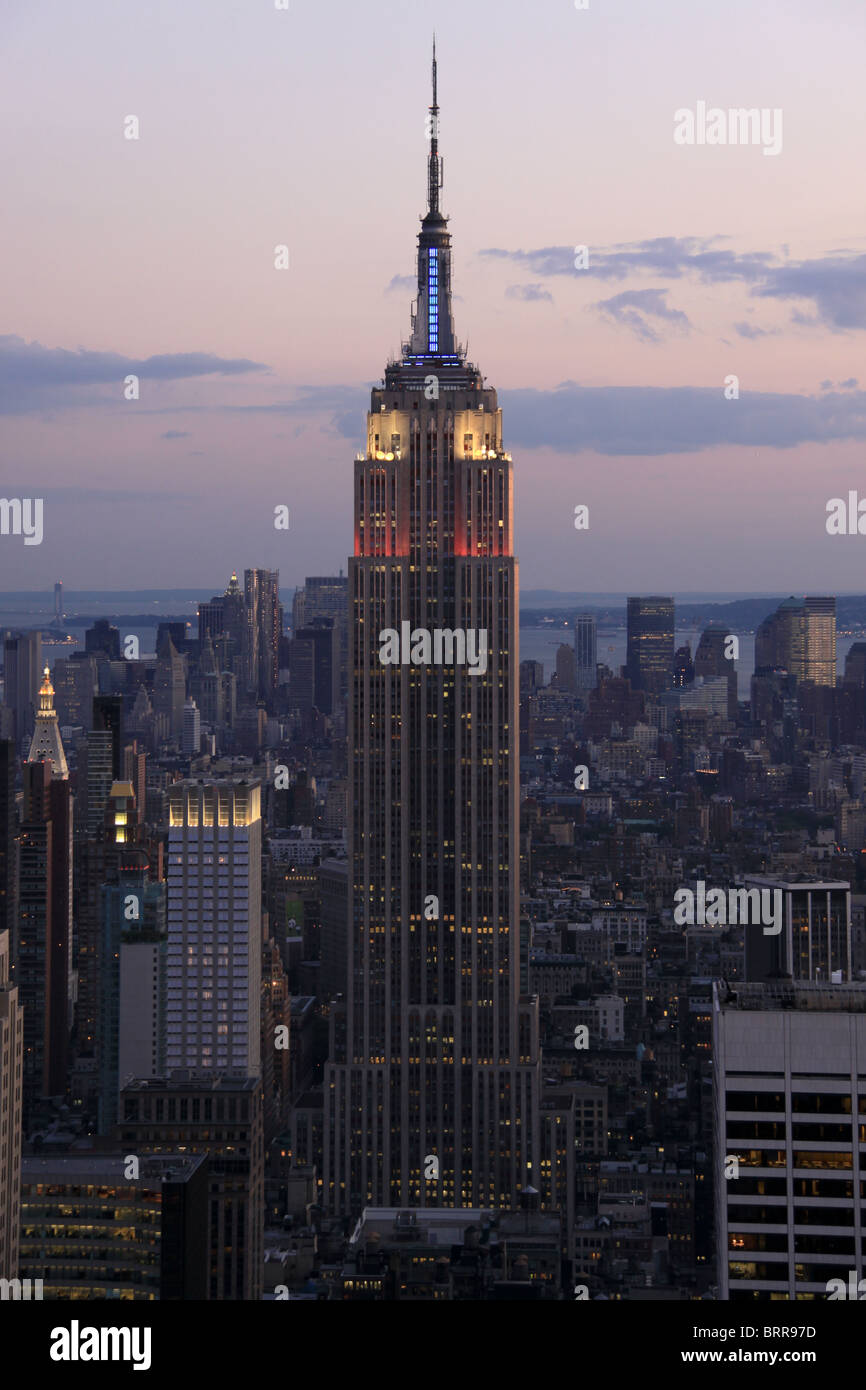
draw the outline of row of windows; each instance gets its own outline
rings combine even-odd
[[[791,1108],[794,1113],[837,1114],[851,1114],[852,1098],[850,1093],[814,1092],[793,1093],[791,1097]],[[785,1094],[780,1092],[727,1091],[726,1096],[726,1111],[777,1113],[784,1113],[786,1105]],[[857,1095],[858,1113],[866,1113],[866,1095]]]

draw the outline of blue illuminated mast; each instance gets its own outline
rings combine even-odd
[[[434,36],[432,68],[432,102],[429,108],[429,143],[427,189],[427,212],[422,219],[418,242],[418,278],[417,299],[413,314],[411,339],[403,347],[403,365],[434,361],[447,366],[460,366],[466,354],[456,342],[451,307],[451,240],[446,217],[441,213],[439,196],[443,183],[443,162],[438,149],[439,115],[436,49]]]
[[[432,103],[429,109],[430,147],[428,162],[428,212],[439,212],[439,192],[443,184],[444,163],[438,153],[438,124],[439,110],[437,94],[437,66],[435,40],[434,34],[433,45],[432,72]]]

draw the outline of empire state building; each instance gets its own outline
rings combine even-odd
[[[418,237],[417,295],[409,340],[371,395],[366,451],[354,468],[354,556],[349,560],[350,650],[349,739],[350,765],[348,959],[344,994],[333,1007],[323,1130],[323,1203],[345,1215],[373,1206],[509,1207],[528,1186],[540,1187],[538,1005],[519,993],[518,840],[518,577],[512,537],[512,461],[504,449],[498,400],[455,337],[451,299],[451,237],[439,204],[442,182],[434,47],[427,208]]]

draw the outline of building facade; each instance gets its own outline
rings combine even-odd
[[[762,925],[745,926],[745,973],[748,980],[755,982],[770,980],[781,975],[800,980],[831,983],[835,975],[844,981],[852,979],[851,928],[851,891],[849,882],[837,880],[787,879],[769,876],[746,876],[744,881],[746,889],[781,894],[782,925],[779,933],[765,932]]]
[[[166,1064],[169,1070],[188,1067],[212,1068],[246,1076],[259,1075],[261,972],[261,844],[260,786],[240,780],[176,783],[169,792],[167,910]]]
[[[536,1001],[519,998],[518,839],[518,570],[512,547],[512,464],[503,442],[498,400],[456,340],[451,309],[451,238],[438,204],[441,179],[435,58],[427,209],[418,239],[418,290],[410,340],[371,395],[366,453],[355,462],[355,554],[350,562],[349,833],[349,941],[344,1001],[333,1008],[330,1059],[325,1078],[323,1203],[344,1214],[368,1204],[508,1207],[537,1174],[539,1062]],[[383,648],[398,634],[404,643],[398,664],[385,664]]]
[[[628,597],[627,606],[627,674],[633,689],[659,693],[672,685],[674,658],[674,600],[667,597]]]
[[[713,1064],[715,1123],[714,1157],[719,1298],[732,1301],[826,1299],[829,1280],[863,1276],[865,1226],[861,1197],[866,1177],[860,1146],[866,1143],[866,985],[795,983],[752,984],[715,982],[713,989]]]
[[[42,1279],[45,1300],[120,1300],[125,1301],[202,1300],[208,1299],[208,1158],[202,1154],[174,1153],[153,1157],[121,1154],[30,1156],[23,1161],[20,1265],[22,1278]]]
[[[261,1079],[209,1074],[209,1070],[183,1069],[166,1077],[137,1079],[121,1092],[121,1116],[117,1136],[127,1152],[137,1155],[208,1154],[208,1238],[203,1242],[209,1253],[207,1298],[223,1300],[259,1300],[262,1296],[264,1255],[264,1147]]]
[[[10,933],[4,929],[0,933],[0,1279],[13,1279],[18,1277],[19,1220],[22,1137],[23,1052],[23,1011],[19,1001],[19,987],[10,981]]]
[[[578,614],[575,619],[574,628],[576,667],[576,683],[579,690],[595,689],[597,682],[597,628],[596,619],[593,614]]]

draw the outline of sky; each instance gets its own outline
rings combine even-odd
[[[866,487],[866,239],[862,102],[866,17],[862,0],[592,1],[582,10],[571,0],[367,0],[147,0],[0,0],[0,178],[4,192],[0,337],[0,494],[43,501],[43,543],[0,534],[0,589],[223,587],[232,568],[279,567],[283,587],[346,567],[352,536],[352,459],[364,440],[369,391],[408,333],[418,219],[424,209],[431,31],[437,34],[444,211],[450,216],[457,333],[500,396],[506,446],[514,454],[516,534],[522,588],[598,592],[866,592],[866,536],[826,534],[827,502]],[[755,143],[677,143],[675,132],[698,106],[765,111],[766,134]],[[589,529],[574,529],[575,506],[589,507]],[[139,399],[124,399],[126,376],[139,376]],[[289,529],[274,529],[275,507],[289,508]],[[275,269],[275,246],[288,247],[288,269]]]

